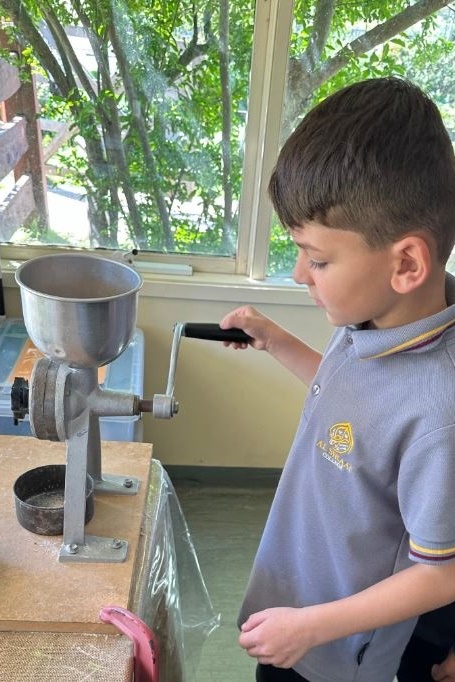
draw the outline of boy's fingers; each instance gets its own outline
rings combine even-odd
[[[443,682],[447,681],[448,682],[451,678],[444,673],[442,666],[436,664],[432,666],[431,671],[431,675],[433,679],[437,682]]]

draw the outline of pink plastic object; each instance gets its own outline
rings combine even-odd
[[[134,643],[134,682],[159,682],[158,645],[153,631],[140,619],[134,614],[126,609],[116,606],[106,606],[101,609],[99,616],[102,622],[113,624],[120,632],[128,637]]]

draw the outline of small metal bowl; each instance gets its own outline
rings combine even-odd
[[[32,532],[42,535],[63,535],[65,478],[66,466],[54,464],[38,467],[30,470],[21,475],[15,482],[13,487],[17,519],[22,526]],[[85,523],[89,522],[94,513],[94,481],[87,473]]]

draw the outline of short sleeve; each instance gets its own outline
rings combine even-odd
[[[398,480],[398,498],[401,514],[410,537],[409,558],[420,563],[438,564],[455,560],[455,425],[450,425],[427,434],[411,444],[401,458]]]

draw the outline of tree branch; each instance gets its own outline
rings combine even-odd
[[[335,4],[336,0],[319,0],[316,4],[313,26],[307,48],[302,56],[304,61],[306,60],[310,68],[307,70],[312,70],[319,61],[326,44],[330,31],[331,24],[335,10]]]
[[[194,11],[193,20],[193,34],[188,44],[179,57],[178,62],[179,67],[165,72],[166,77],[171,84],[179,75],[182,68],[186,68],[190,63],[199,57],[207,54],[211,47],[216,44],[216,39],[212,31],[211,24],[211,14],[205,11],[203,25],[204,31],[205,43],[199,42],[199,30],[196,11]]]
[[[348,63],[352,57],[356,57],[367,52],[376,46],[382,44],[396,35],[403,32],[412,26],[438,10],[450,4],[450,0],[421,0],[413,5],[408,7],[399,14],[368,31],[340,50],[334,58],[326,62],[319,71],[315,71],[313,75],[315,87],[330,78]]]
[[[298,59],[294,59],[290,65],[290,84],[292,81],[293,93],[299,93],[298,98],[293,98],[289,100],[285,116],[285,133],[291,130],[295,121],[303,112],[312,93],[325,82],[349,64],[351,60],[382,44],[394,36],[404,31],[438,10],[450,4],[450,0],[420,0],[413,5],[406,8],[398,14],[373,28],[346,45],[333,57],[319,64],[316,68],[310,71],[305,68],[305,64]]]
[[[82,87],[92,101],[96,99],[96,94],[87,76],[81,63],[77,57],[65,31],[54,11],[45,7],[42,11],[52,35],[61,58],[64,65],[66,76],[68,82],[73,82],[73,87],[77,87],[74,74],[77,76]]]

